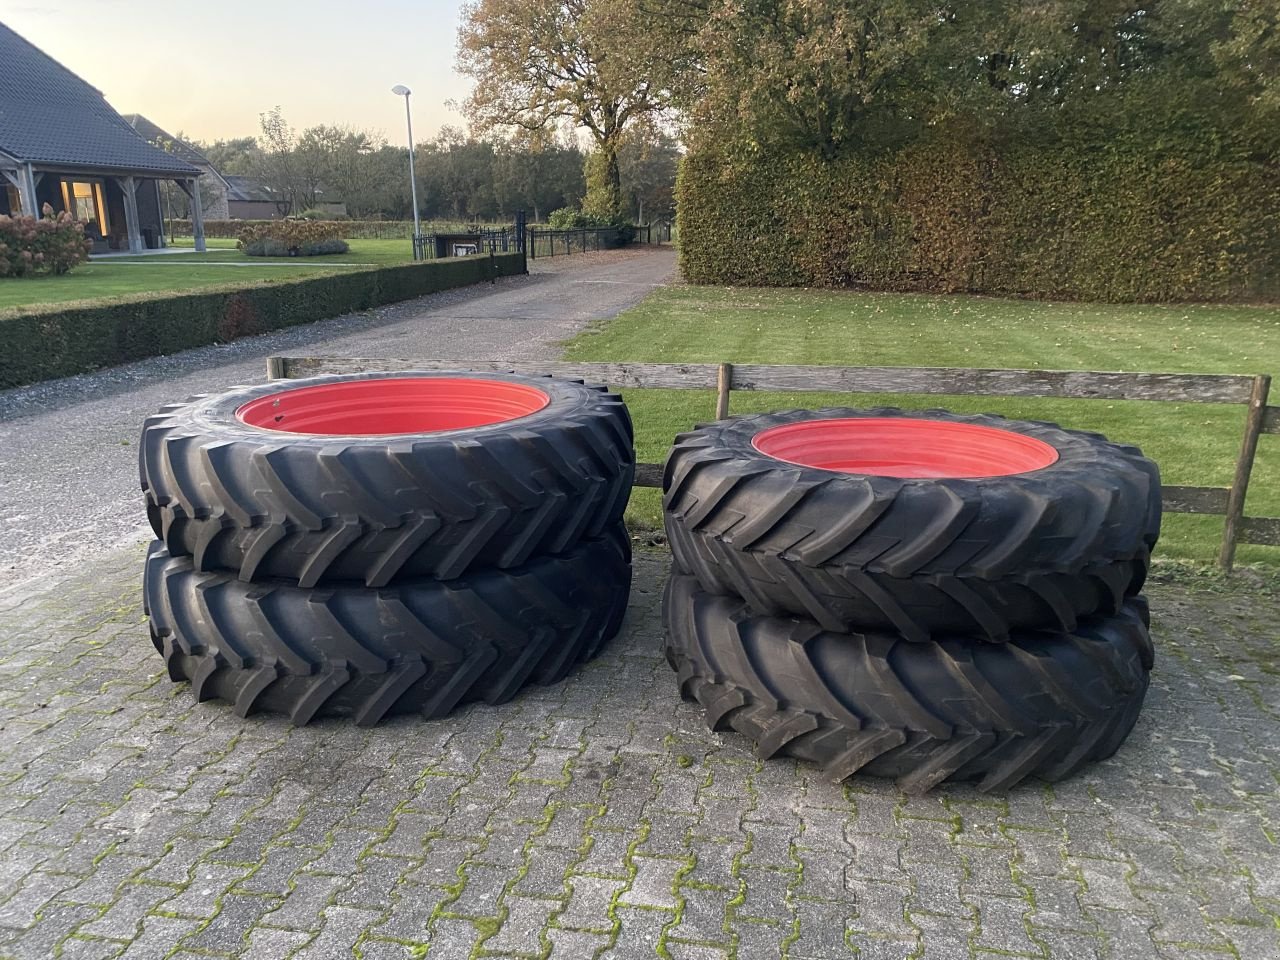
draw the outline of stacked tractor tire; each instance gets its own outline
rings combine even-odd
[[[439,717],[463,701],[504,702],[529,683],[555,683],[599,650],[618,631],[630,593],[630,546],[622,521],[634,474],[633,428],[620,396],[579,381],[489,373],[414,372],[331,377],[245,387],[168,406],[145,422],[140,453],[141,480],[155,541],[146,560],[144,591],[153,641],[174,681],[189,681],[197,700],[222,699],[242,715],[255,711],[285,713],[297,725],[325,715],[345,715],[366,726],[397,712]]]
[[[818,764],[837,780],[859,771],[897,779],[903,790],[920,793],[946,780],[976,780],[983,790],[1004,789],[1030,776],[1055,781],[1115,752],[1137,720],[1154,660],[1142,587],[1161,520],[1159,471],[1138,449],[1054,425],[927,411],[829,409],[744,416],[706,425],[677,437],[663,479],[665,523],[674,563],[664,602],[668,656],[685,697],[699,702],[714,729],[732,728],[754,741],[761,756],[787,755]]]

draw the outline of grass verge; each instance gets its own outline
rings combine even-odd
[[[235,249],[235,240],[210,240],[208,252],[118,257],[89,261],[64,275],[0,279],[0,309],[119,297],[148,293],[183,292],[232,283],[269,283],[347,272],[371,265],[381,266],[413,262],[411,244],[408,240],[351,240],[349,253],[307,258],[250,258]]]

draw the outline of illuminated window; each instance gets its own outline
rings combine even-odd
[[[64,206],[75,218],[86,223],[86,233],[95,233],[103,237],[107,236],[109,230],[102,184],[98,181],[62,181],[62,188]]]

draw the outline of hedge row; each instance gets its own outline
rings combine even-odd
[[[942,137],[878,157],[848,156],[829,161],[809,156],[732,156],[710,149],[685,158],[677,184],[682,270],[693,283],[775,286],[859,287],[898,291],[961,292],[1111,301],[1280,300],[1280,167],[1243,160],[1189,158],[1121,150],[1049,149],[1015,143],[1001,147]]]
[[[491,279],[525,272],[522,253],[479,256],[358,270],[298,280],[260,281],[251,285],[227,285],[185,293],[143,295],[127,298],[19,308],[0,312],[0,335],[7,347],[0,354],[0,388],[6,388],[240,338],[370,308]]]
[[[338,221],[313,221],[336,224],[342,237],[346,239],[411,239],[413,231],[413,221],[372,221],[342,220]],[[204,225],[206,238],[238,239],[243,229],[282,223],[282,220],[205,220]],[[165,220],[166,231],[171,230],[173,236],[192,237],[192,226],[190,220]],[[423,223],[423,231],[428,232],[428,224]]]

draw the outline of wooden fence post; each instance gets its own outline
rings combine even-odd
[[[272,356],[267,358],[267,374],[268,380],[286,379],[287,373],[285,367],[285,358],[278,356]]]
[[[1248,486],[1264,419],[1271,380],[1270,375],[1259,375],[1254,378],[1248,406],[1240,453],[1236,463],[1235,475],[1229,491],[1223,537],[1218,565],[1227,573],[1232,572],[1240,525],[1243,515]]]
[[[731,363],[721,363],[718,368],[717,376],[716,420],[726,419],[729,411],[729,396],[731,388],[733,367]]]

